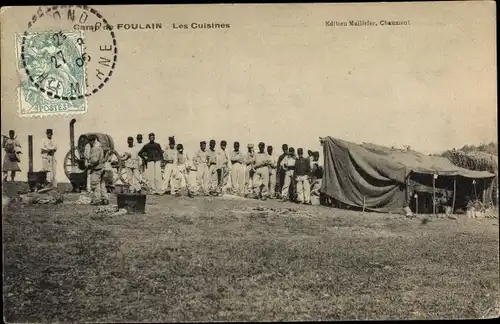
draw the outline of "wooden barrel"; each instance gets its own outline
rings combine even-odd
[[[79,152],[83,153],[86,145],[88,144],[88,136],[92,134],[96,136],[97,137],[97,141],[99,141],[103,148],[104,149],[109,149],[113,150],[114,148],[114,142],[111,136],[107,134],[101,133],[86,133],[88,134],[83,134],[79,137],[77,145]]]

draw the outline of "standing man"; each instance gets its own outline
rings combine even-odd
[[[104,151],[100,143],[96,140],[96,136],[94,134],[90,134],[88,138],[90,146],[89,156],[88,163],[88,168],[90,175],[91,181],[91,185],[92,199],[91,204],[96,205],[102,204],[103,205],[108,205],[109,203],[108,194],[106,189],[106,185],[104,177],[104,163],[105,157]]]
[[[254,170],[255,158],[254,145],[249,143],[247,147],[248,151],[245,158],[245,191],[248,191],[249,193],[253,191],[253,182]]]
[[[146,165],[146,161],[144,161],[141,157],[139,160],[139,169],[140,177],[141,181],[143,179]],[[140,150],[144,144],[143,143],[143,135],[141,134],[137,134],[136,138],[137,142],[137,145],[136,145]]]
[[[47,171],[47,181],[51,184],[52,188],[57,186],[56,179],[56,163],[55,154],[57,150],[57,144],[53,136],[53,129],[46,129],[46,138],[42,139],[41,149],[42,167],[42,171]]]
[[[305,204],[310,204],[310,183],[311,167],[311,163],[308,158],[303,158],[303,148],[297,149],[298,157],[295,163],[295,175],[296,189],[298,197],[298,202]]]
[[[166,193],[170,192],[172,195],[171,186],[175,172],[175,164],[174,164],[177,159],[177,151],[175,147],[175,136],[171,136],[169,139],[169,146],[165,148],[164,155],[164,167],[163,182],[162,193]]]
[[[323,172],[322,166],[319,163],[319,151],[314,151],[313,154],[313,165],[311,173],[312,173],[311,182],[312,180],[311,189],[311,205],[321,205],[321,192],[320,192],[322,184]]]
[[[193,197],[192,192],[192,185],[189,176],[190,171],[191,167],[189,157],[183,150],[183,145],[179,143],[176,147],[177,151],[175,165],[175,169],[172,182],[172,195],[180,196],[179,190],[181,186],[182,180],[184,180],[188,192],[188,196],[191,198]]]
[[[312,170],[313,156],[313,151],[311,150],[309,150],[307,151],[308,155],[307,159],[310,164]]]
[[[8,171],[11,175],[11,181],[14,181],[16,173],[21,171],[19,165],[20,159],[19,154],[21,154],[21,146],[19,142],[16,138],[14,130],[9,130],[9,137],[2,135],[3,139],[3,147],[5,152],[2,171],[3,171],[3,181],[7,181]]]
[[[259,199],[266,200],[268,197],[269,175],[269,167],[271,163],[269,155],[265,150],[265,143],[261,142],[258,145],[259,152],[255,155],[255,163],[254,165],[255,171],[253,179],[254,191],[254,198]]]
[[[234,142],[233,147],[234,149],[231,153],[230,157],[231,163],[231,175],[232,185],[233,189],[237,195],[241,196],[245,196],[245,168],[244,161],[245,163],[245,158],[243,154],[240,150],[240,146],[239,142]]]
[[[196,153],[193,158],[193,164],[194,168],[191,170],[196,172],[196,184],[195,189],[197,192],[201,192],[205,195],[209,194],[208,188],[209,180],[208,154],[206,151],[206,141],[200,141],[200,149]]]
[[[282,168],[282,162],[284,158],[288,155],[288,145],[283,143],[282,147],[283,153],[278,157],[277,164],[277,186],[276,191],[278,196],[281,196],[282,188],[283,188],[286,170]]]
[[[216,143],[215,140],[210,140],[209,145],[209,150],[207,154],[210,181],[209,179],[209,194],[212,195],[217,195],[218,181],[219,181],[218,170],[217,152],[215,150]]]
[[[90,143],[87,143],[84,148],[83,159],[84,159],[85,165],[88,165],[89,164],[90,152],[91,147]],[[87,193],[91,193],[91,180],[90,169],[89,171],[87,167],[86,174],[87,172],[87,178],[86,191]]]
[[[272,198],[276,198],[276,187],[277,167],[277,162],[273,154],[273,147],[269,145],[267,148],[267,153],[269,157],[270,162],[269,167],[269,189],[270,197]]]
[[[163,160],[163,151],[160,145],[155,142],[155,134],[150,132],[149,137],[149,143],[145,144],[140,151],[138,155],[144,159],[147,163],[145,172],[150,188],[150,193],[158,195],[161,193],[162,186],[161,169],[161,164]]]
[[[127,138],[127,144],[128,146],[122,158],[124,161],[126,172],[127,180],[129,181],[130,187],[132,192],[139,192],[141,189],[140,181],[141,179],[140,171],[139,170],[142,163],[142,159],[139,156],[140,147],[138,145],[134,145],[134,140],[131,136]]]
[[[226,151],[227,142],[223,139],[220,143],[220,148],[217,153],[217,162],[218,184],[218,193],[222,195],[222,192],[225,188],[228,183],[229,169],[229,160]]]
[[[290,199],[290,187],[293,181],[295,168],[295,155],[294,148],[290,147],[288,151],[288,155],[283,159],[282,163],[282,167],[285,171],[284,180],[284,184],[282,190],[282,200],[283,202],[291,200]]]

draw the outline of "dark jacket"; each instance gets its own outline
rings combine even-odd
[[[303,157],[298,157],[295,163],[295,176],[302,176],[306,175],[310,176],[311,172],[311,168],[310,163],[308,159]]]
[[[139,151],[138,155],[142,158],[147,162],[155,161],[155,162],[164,160],[163,159],[163,151],[159,143],[148,143],[143,146],[143,148]]]

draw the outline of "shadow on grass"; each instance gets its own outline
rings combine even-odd
[[[449,222],[435,222],[423,227],[419,222],[378,215],[357,215],[336,211],[333,217],[330,210],[298,208],[297,212],[284,215],[257,213],[241,216],[234,212],[256,202],[224,202],[195,199],[189,204],[168,198],[163,205],[160,200],[153,200],[147,215],[125,215],[118,217],[97,214],[88,206],[31,206],[11,205],[4,218],[4,287],[6,318],[8,322],[53,321],[270,321],[294,320],[475,318],[481,317],[498,302],[498,233],[475,221],[462,228]]]

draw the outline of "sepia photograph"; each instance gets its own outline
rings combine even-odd
[[[436,2],[152,5],[62,5],[1,7],[1,61],[3,317],[5,323],[250,322],[376,320],[488,319],[500,317],[496,14],[495,1],[442,1]]]

